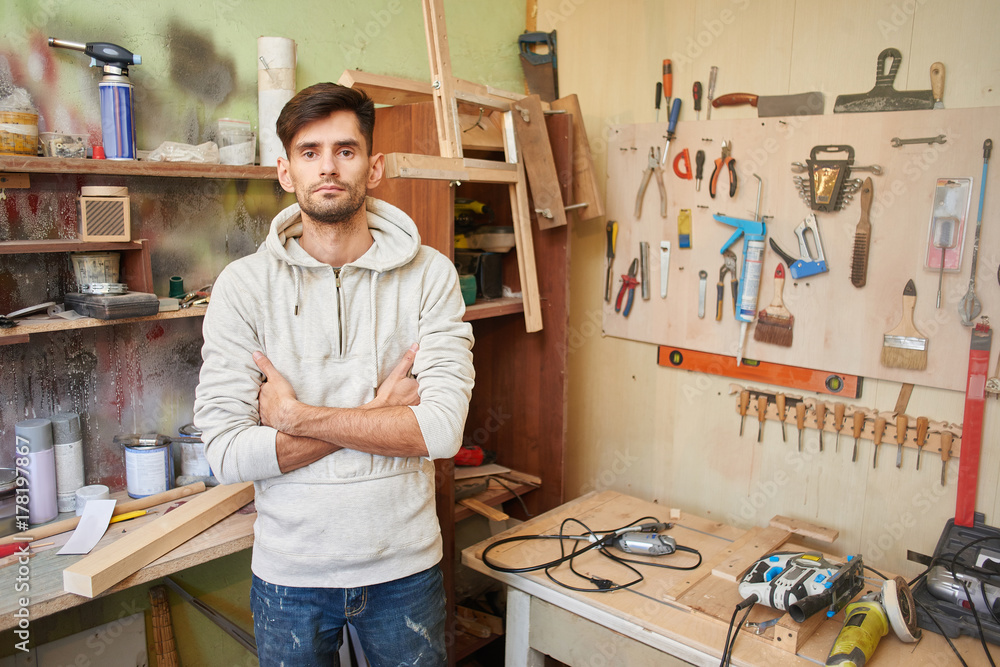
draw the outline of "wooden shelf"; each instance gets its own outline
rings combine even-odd
[[[16,240],[0,241],[0,255],[17,254],[46,253],[73,252],[142,250],[142,245],[139,241],[123,242],[84,242],[77,239],[46,239],[44,240]]]
[[[70,158],[52,158],[21,156],[0,156],[0,172],[134,176],[260,180],[277,180],[276,167],[248,165],[233,165],[205,164],[185,162],[157,162],[126,160],[101,160]]]
[[[522,313],[524,309],[523,304],[523,300],[519,297],[502,297],[496,299],[482,300],[478,301],[474,304],[466,307],[466,313],[462,320],[467,321],[472,321],[486,318],[497,317],[510,314]]]
[[[491,488],[481,493],[472,496],[472,498],[492,507],[500,506],[505,502],[515,498],[515,493],[522,498],[528,493],[537,489],[538,487],[527,484],[520,484],[504,479],[504,483],[511,487],[512,491],[505,488]],[[462,505],[456,504],[454,510],[454,521],[456,522],[477,514],[474,511]]]
[[[76,320],[68,320],[54,321],[35,324],[22,324],[11,329],[0,329],[0,345],[7,345],[23,343],[27,342],[32,335],[49,333],[59,331],[100,327],[134,323],[200,317],[204,315],[206,307],[196,306],[191,308],[162,312],[151,316],[105,320],[94,318],[84,318]]]

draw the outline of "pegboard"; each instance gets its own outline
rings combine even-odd
[[[668,214],[662,218],[655,178],[646,189],[640,220],[634,217],[636,195],[652,147],[663,147],[666,123],[613,127],[608,149],[607,219],[619,221],[610,303],[604,305],[604,331],[611,336],[732,356],[736,351],[740,325],[734,318],[727,275],[722,322],[715,319],[716,286],[723,261],[719,251],[734,229],[713,219],[713,213],[752,220],[758,192],[754,172],[761,177],[761,214],[767,217],[767,232],[788,254],[799,256],[794,229],[810,212],[816,213],[829,272],[798,280],[786,279],[783,300],[795,319],[791,348],[755,342],[751,325],[743,355],[747,358],[960,391],[965,389],[971,327],[962,326],[957,305],[968,288],[983,163],[983,142],[1000,124],[1000,108],[982,108],[680,122],[664,168]],[[884,174],[871,177],[874,185],[867,286],[856,289],[850,279],[855,230],[861,214],[860,193],[839,212],[813,212],[799,197],[790,163],[807,161],[814,145],[846,145],[854,147],[856,166],[879,164]],[[944,273],[941,309],[935,308],[939,272],[924,267],[935,184],[939,177],[973,179],[961,271]],[[1000,296],[997,273],[1000,253],[1000,156],[995,156],[988,177],[978,263],[976,292],[984,315],[996,314]],[[911,277],[918,289],[914,322],[929,341],[927,370],[919,371],[883,367],[880,362],[884,334],[897,326],[903,313],[902,291]],[[649,242],[649,300],[642,299],[639,287],[628,319],[614,311],[615,297],[631,261],[639,256],[639,241]],[[732,142],[739,186],[735,198],[729,198],[726,176],[721,175],[716,199],[709,196],[709,182],[724,139]],[[694,171],[696,150],[705,150],[706,159],[700,192],[693,181],[678,178],[671,167],[675,155],[687,147]],[[757,310],[772,302],[774,269],[781,257],[767,247]],[[667,297],[660,298],[659,247],[664,239],[671,242]],[[689,208],[693,220],[691,249],[678,247],[678,213]],[[943,136],[946,143],[891,146],[891,139]],[[699,270],[708,272],[705,317],[698,318]],[[742,240],[731,246],[742,262]],[[864,179],[869,173],[855,172],[851,175]]]

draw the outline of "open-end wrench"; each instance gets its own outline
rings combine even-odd
[[[900,147],[909,144],[935,144],[933,143],[944,144],[947,140],[946,135],[941,134],[935,137],[910,139],[901,139],[897,137],[892,138],[890,143],[892,147]]]
[[[872,165],[862,166],[850,165],[849,168],[850,172],[869,172],[876,176],[879,176],[883,174],[883,169],[880,165],[874,164]]]

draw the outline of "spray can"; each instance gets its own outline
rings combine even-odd
[[[27,467],[29,524],[39,524],[53,520],[58,515],[55,461],[55,453],[53,445],[52,424],[49,419],[30,419],[15,423],[15,450],[18,459],[27,458]]]
[[[91,57],[91,66],[101,66],[104,75],[99,85],[103,149],[107,159],[123,160],[136,158],[133,88],[128,76],[128,66],[141,64],[141,57],[115,44],[100,42],[77,43],[53,38],[48,38],[49,47],[65,48],[82,52]]]

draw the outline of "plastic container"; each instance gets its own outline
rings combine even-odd
[[[219,119],[218,124],[218,144],[221,164],[232,165],[250,165],[254,164],[256,153],[256,138],[249,121],[230,119]]]
[[[66,158],[86,158],[89,141],[87,135],[79,134],[70,134],[54,132],[43,132],[39,136],[43,157]]]
[[[84,316],[105,320],[109,320],[154,315],[159,312],[159,298],[154,294],[139,292],[130,292],[120,295],[94,295],[78,293],[69,293],[64,296],[65,306]]]
[[[120,271],[120,252],[96,252],[94,253],[75,253],[71,255],[74,273],[78,285],[82,285],[94,283],[118,283]]]

